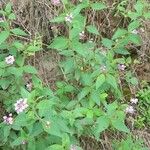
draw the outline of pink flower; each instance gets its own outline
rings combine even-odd
[[[59,5],[60,4],[60,0],[51,0],[52,4],[55,5]]]
[[[4,22],[4,20],[1,16],[0,18],[0,22]]]
[[[4,123],[5,123],[9,125],[13,124],[13,118],[11,113],[7,116],[3,116]]]
[[[26,98],[24,99],[21,98],[18,100],[17,101],[14,105],[15,106],[15,110],[18,114],[22,112],[28,107],[27,100]]]
[[[65,21],[71,23],[73,18],[73,16],[70,12],[70,14],[67,14],[65,18]]]
[[[5,60],[6,64],[11,65],[13,64],[15,60],[14,56],[10,55],[9,56],[5,58]]]
[[[138,99],[136,98],[131,98],[130,102],[133,104],[137,104],[138,103]]]
[[[126,113],[133,114],[135,111],[136,110],[132,107],[134,106],[128,106],[125,110]]]
[[[122,71],[124,71],[126,67],[124,64],[118,64],[118,69]]]

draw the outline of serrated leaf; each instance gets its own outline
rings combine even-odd
[[[35,67],[28,65],[27,65],[22,68],[24,72],[32,74],[37,74],[37,69],[36,71]]]
[[[13,13],[12,13],[7,17],[11,20],[15,20],[16,18],[15,14]]]
[[[82,99],[89,94],[90,90],[90,88],[89,87],[85,87],[85,89],[84,87],[78,95],[78,99],[81,100]]]
[[[128,36],[129,41],[137,45],[141,45],[142,43],[141,37],[139,35],[131,34]]]
[[[120,131],[126,132],[129,133],[129,129],[127,127],[124,123],[124,122],[119,120],[116,120],[112,121],[112,126],[116,129]]]
[[[114,89],[117,89],[117,82],[115,78],[115,77],[110,74],[109,73],[106,77],[107,83],[111,85]]]
[[[1,44],[8,38],[10,33],[8,32],[10,31],[4,31],[0,32],[0,44]]]
[[[113,41],[109,39],[105,38],[103,38],[102,41],[102,43],[105,47],[110,49],[112,47],[113,43]]]
[[[95,130],[94,133],[95,137],[98,139],[100,135],[100,133],[108,128],[109,126],[110,121],[109,120],[107,116],[102,116],[98,118],[96,122],[96,127],[93,129]]]
[[[118,28],[116,32],[114,34],[112,38],[113,40],[119,38],[123,36],[127,33],[127,30]]]
[[[12,33],[16,35],[22,36],[26,36],[28,34],[26,33],[21,29],[17,28],[15,28],[11,30]]]
[[[67,38],[63,37],[56,37],[56,39],[55,37],[53,41],[50,45],[49,48],[57,49],[58,50],[62,50],[67,48],[68,46],[68,44],[69,40]]]
[[[128,31],[130,31],[130,32],[139,27],[140,26],[140,22],[136,20],[132,22],[128,25]]]
[[[93,34],[100,35],[98,30],[94,25],[90,25],[86,27],[86,28],[88,32]]]
[[[91,5],[92,9],[97,10],[101,10],[106,8],[106,5],[100,2],[95,2],[97,3],[92,3]]]
[[[17,146],[22,144],[22,142],[26,139],[23,137],[19,137],[12,142],[12,146]]]
[[[9,15],[11,12],[12,3],[10,3],[10,2],[6,5],[5,10]]]
[[[126,49],[122,47],[123,48],[118,48],[114,50],[116,52],[114,53],[125,55],[131,54],[127,51],[129,50],[126,50]]]
[[[96,82],[96,89],[100,88],[101,86],[105,81],[105,76],[106,75],[102,74],[98,76]]]
[[[36,52],[42,49],[41,48],[40,46],[34,46],[33,45],[29,46],[26,50],[28,52]]]
[[[51,108],[54,104],[55,103],[49,100],[43,100],[41,101],[37,104],[37,108],[39,111],[40,116],[47,116],[49,112],[50,113],[51,112]]]

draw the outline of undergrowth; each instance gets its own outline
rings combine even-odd
[[[0,125],[0,145],[2,149],[18,149],[39,150],[43,149],[48,150],[81,150],[82,148],[78,140],[81,136],[85,136],[100,140],[104,131],[109,130],[109,132],[119,131],[125,138],[120,141],[112,142],[112,148],[118,150],[136,150],[147,149],[139,139],[135,139],[132,135],[133,124],[131,128],[126,120],[130,117],[137,118],[140,112],[142,117],[146,117],[144,125],[149,121],[149,111],[145,112],[149,104],[149,95],[147,90],[142,90],[134,94],[130,92],[130,88],[139,87],[140,83],[136,77],[132,68],[133,61],[130,55],[130,44],[139,48],[142,43],[139,33],[139,29],[142,30],[142,22],[150,18],[149,5],[146,1],[139,0],[134,4],[133,8],[126,8],[127,0],[121,2],[115,9],[115,15],[119,15],[129,19],[128,24],[125,28],[119,27],[114,31],[112,38],[108,38],[103,35],[94,24],[87,23],[87,16],[84,15],[86,10],[102,11],[109,8],[104,2],[92,2],[88,0],[80,0],[75,4],[70,1],[64,0],[53,0],[53,4],[58,6],[63,5],[63,9],[59,16],[49,21],[54,24],[63,24],[68,34],[58,36],[56,35],[47,48],[49,50],[56,50],[59,55],[62,56],[62,61],[58,64],[64,79],[56,82],[56,90],[51,90],[48,86],[44,86],[43,82],[38,76],[38,72],[33,65],[26,65],[26,60],[30,57],[34,56],[36,52],[42,50],[42,43],[35,39],[31,41],[25,40],[28,34],[20,28],[17,28],[12,24],[16,17],[12,10],[12,4],[8,3],[5,8],[0,11],[1,16],[0,23],[0,90],[1,100],[5,109],[5,115]],[[89,34],[101,40],[95,41],[87,38]],[[32,80],[27,83],[24,78],[29,75]],[[141,127],[141,122],[137,120],[137,127]]]

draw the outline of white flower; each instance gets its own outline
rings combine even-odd
[[[124,71],[126,67],[124,64],[118,64],[118,69],[122,71]]]
[[[133,107],[134,106],[128,106],[125,110],[126,113],[133,114],[135,111]]]
[[[79,33],[79,37],[80,39],[84,39],[85,37],[85,32],[83,31]]]
[[[3,116],[4,123],[5,123],[9,125],[13,124],[13,118],[11,113],[7,116]]]
[[[103,72],[107,70],[105,69],[107,69],[105,65],[104,65],[100,67],[100,70]]]
[[[138,34],[138,32],[135,28],[133,31],[130,32],[133,34]]]
[[[14,105],[15,106],[15,110],[18,114],[22,112],[28,107],[27,100],[26,98],[24,99],[21,98],[18,100],[17,101]]]
[[[138,103],[138,99],[136,98],[131,98],[130,102],[134,104],[137,104]]]
[[[9,56],[5,58],[5,60],[6,64],[11,65],[13,64],[15,60],[14,56],[10,55]]]
[[[70,148],[70,150],[77,150],[77,147],[75,145],[71,145]]]
[[[31,91],[33,86],[31,82],[28,82],[26,85],[27,90]]]
[[[65,18],[65,21],[71,23],[73,18],[73,16],[70,12],[70,14],[67,14]]]

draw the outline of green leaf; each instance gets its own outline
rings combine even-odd
[[[5,12],[9,14],[10,14],[12,9],[11,10],[12,4],[13,3],[8,3],[5,8]]]
[[[91,25],[87,26],[86,28],[88,32],[93,34],[100,35],[99,32],[95,26]]]
[[[140,26],[140,22],[136,20],[132,22],[128,25],[128,31],[130,32],[139,27]]]
[[[100,88],[105,81],[105,76],[106,75],[102,74],[98,76],[96,82],[96,89]]]
[[[137,1],[137,2],[134,7],[138,14],[138,15],[142,15],[143,9],[144,9],[144,5],[141,1]]]
[[[105,47],[110,49],[112,47],[113,43],[113,41],[109,39],[105,38],[103,38],[102,41],[102,43]]]
[[[113,40],[121,37],[125,35],[126,33],[127,35],[127,30],[118,28],[116,32],[114,34],[112,38]]]
[[[109,127],[110,122],[107,116],[102,116],[98,118],[96,122],[96,127],[93,129],[95,130],[94,133],[95,137],[98,139],[100,135],[101,132],[105,130]]]
[[[55,37],[53,41],[48,48],[50,48],[60,50],[66,49],[68,47],[68,43],[69,41],[67,38],[63,37],[56,37],[56,39]]]
[[[50,146],[44,150],[65,150],[62,145],[55,144],[51,146]]]
[[[17,77],[21,77],[23,75],[23,71],[22,68],[10,67],[9,66],[8,71],[9,73],[15,75]]]
[[[94,90],[94,91],[91,92],[90,99],[96,103],[98,105],[100,105],[100,99],[101,101],[100,96],[100,95],[99,91]]]
[[[107,83],[111,85],[114,89],[117,89],[117,82],[115,78],[115,77],[110,74],[109,73],[106,77]]]
[[[97,10],[101,10],[106,8],[106,5],[102,3],[98,2],[94,3],[91,4],[92,9]]]
[[[81,55],[81,56],[86,57],[88,53],[87,54],[88,50],[87,52],[87,47],[83,44],[79,42],[72,42],[72,46],[74,51]]]
[[[121,48],[118,48],[114,50],[116,52],[114,53],[125,55],[131,54],[127,51],[129,50],[127,50],[123,47],[119,47]]]
[[[65,20],[65,15],[61,15],[61,16],[56,17],[53,19],[49,21],[53,23],[58,23],[66,21]]]
[[[19,137],[12,142],[12,146],[17,146],[22,144],[22,142],[26,139],[23,137]]]
[[[12,33],[16,35],[22,36],[26,36],[27,35],[23,30],[18,28],[15,28],[11,30]]]
[[[36,71],[35,67],[28,65],[27,65],[22,68],[24,72],[32,74],[37,74],[37,69]]]
[[[10,34],[9,31],[3,31],[1,32],[0,33],[0,44],[1,44],[8,38]]]
[[[7,17],[11,20],[15,20],[16,18],[15,14],[13,13],[12,13]]]
[[[51,111],[51,109],[54,104],[54,102],[49,100],[44,100],[40,101],[37,105],[37,108],[39,111],[40,116],[47,116]]]
[[[118,130],[121,131],[129,133],[129,130],[124,123],[125,117],[125,113],[122,111],[116,111],[115,114],[116,116],[112,118],[111,119],[112,126]]]
[[[128,37],[129,41],[130,41],[135,44],[137,45],[141,45],[142,43],[142,41],[139,35],[131,34],[130,33]]]
[[[84,98],[84,97],[88,95],[91,89],[89,87],[85,87],[85,89],[84,87],[78,95],[78,99],[80,100]]]
[[[129,133],[129,130],[122,120],[117,119],[117,120],[112,121],[112,126],[118,130],[121,131]]]
[[[10,134],[11,127],[9,126],[4,126],[3,130],[4,134],[4,139],[2,140],[7,141],[7,139]]]
[[[28,52],[36,52],[42,49],[41,48],[40,46],[34,46],[33,45],[29,46],[26,50]]]
[[[146,19],[150,19],[150,12],[146,12],[148,13],[144,13],[145,20]]]

